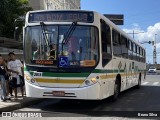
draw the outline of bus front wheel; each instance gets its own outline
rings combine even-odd
[[[117,79],[116,78],[114,89],[114,95],[113,93],[112,100],[113,102],[116,101],[119,95],[120,91],[120,81]]]

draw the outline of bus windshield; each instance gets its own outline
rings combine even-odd
[[[26,27],[24,36],[25,40],[24,48],[25,54],[25,60],[26,64],[33,65],[49,66],[60,67],[64,67],[68,68],[73,67],[94,67],[97,63],[99,59],[98,44],[98,29],[95,27],[91,26],[87,26],[77,25],[75,29],[68,39],[64,41],[65,37],[66,39],[66,34],[70,27],[70,25],[45,25],[45,29],[42,29],[41,26],[32,26]]]

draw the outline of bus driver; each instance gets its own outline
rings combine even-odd
[[[56,44],[54,42],[51,46],[50,44],[50,48],[49,59],[52,60],[56,60]]]

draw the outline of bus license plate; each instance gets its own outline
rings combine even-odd
[[[53,91],[52,94],[53,92],[53,96],[65,96],[65,92],[63,91]]]

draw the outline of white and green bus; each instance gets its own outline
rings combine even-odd
[[[145,71],[146,67],[145,58],[145,49],[103,15],[93,11],[75,10],[44,10],[42,11],[31,11],[27,13],[25,21],[24,33],[24,64],[25,84],[27,97],[46,98],[74,99],[97,100],[105,99],[111,95],[114,100],[118,98],[119,93],[134,86],[140,87],[141,81],[145,79]]]

